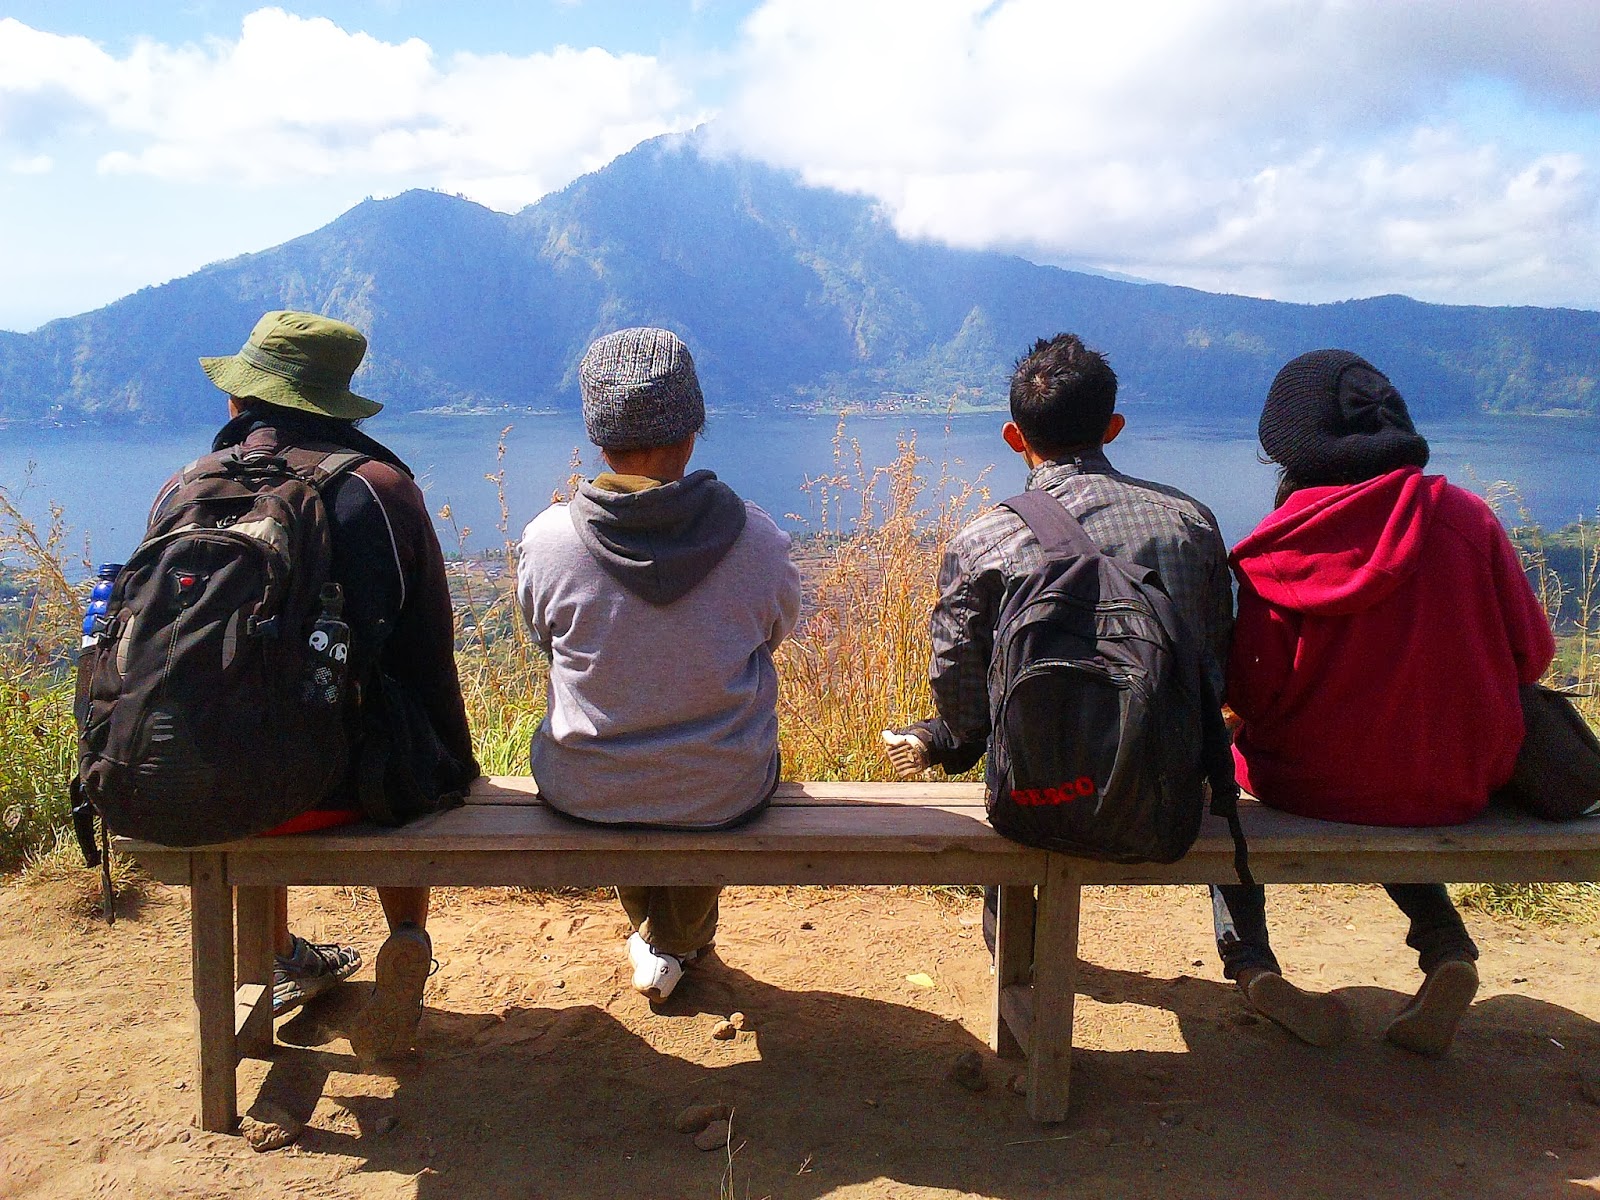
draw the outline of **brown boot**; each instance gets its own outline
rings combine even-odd
[[[424,988],[432,966],[431,940],[425,930],[407,922],[397,927],[381,947],[376,962],[376,981],[372,996],[348,1033],[352,1048],[361,1061],[368,1062],[400,1055],[410,1049],[421,1017]]]
[[[1438,964],[1428,975],[1417,993],[1391,1022],[1385,1032],[1386,1040],[1405,1049],[1430,1057],[1442,1056],[1449,1050],[1460,1021],[1472,1003],[1479,985],[1479,978],[1475,963],[1466,959],[1451,959]]]
[[[1258,968],[1243,972],[1237,982],[1252,1007],[1305,1043],[1319,1047],[1330,1047],[1342,1041],[1349,1032],[1349,1013],[1342,1000],[1331,994],[1309,993],[1296,987],[1274,971]]]

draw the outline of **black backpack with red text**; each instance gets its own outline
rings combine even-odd
[[[998,619],[989,676],[992,729],[986,771],[988,813],[995,830],[1024,844],[1082,857],[1124,863],[1177,861],[1194,845],[1206,807],[1229,820],[1240,879],[1249,882],[1229,739],[1218,701],[1206,676],[1197,637],[1186,632],[1155,571],[1102,553],[1062,504],[1046,491],[1035,489],[1002,503],[1025,521],[1045,554],[1045,563],[1023,576],[1004,601]]]

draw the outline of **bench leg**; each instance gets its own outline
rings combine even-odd
[[[190,854],[191,957],[194,1040],[197,1048],[198,1126],[208,1132],[231,1133],[237,1124],[237,1045],[235,1035],[234,940],[232,895],[225,875],[225,855],[213,851]]]
[[[235,1017],[239,1057],[267,1058],[273,1045],[273,1027],[271,1011],[272,976],[274,961],[274,887],[252,886],[235,889],[235,907],[237,931]]]
[[[991,1048],[1002,1059],[1021,1059],[1027,1052],[1017,1035],[1016,1027],[1021,1016],[1016,1010],[1014,991],[1008,999],[1007,988],[1027,989],[1029,983],[1034,951],[1034,930],[1036,907],[1034,888],[1032,884],[1023,886],[1002,886],[999,891],[999,905],[997,914]]]
[[[1065,1121],[1068,1112],[1082,873],[1075,859],[1052,853],[1047,855],[1046,878],[1040,889],[1039,906],[1035,929],[1031,1033],[1028,1064],[1028,1110],[1033,1119],[1042,1122]]]

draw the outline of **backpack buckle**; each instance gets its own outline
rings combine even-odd
[[[272,638],[276,638],[279,632],[277,615],[264,619],[251,615],[246,619],[245,630],[248,636],[256,636]]]
[[[294,474],[286,458],[266,451],[253,451],[246,454],[225,459],[222,465],[225,471],[231,474],[265,473],[280,474]]]
[[[190,608],[199,598],[205,588],[207,577],[192,571],[181,569],[174,569],[168,573],[174,599],[179,608]]]

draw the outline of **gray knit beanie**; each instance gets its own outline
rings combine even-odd
[[[609,449],[641,449],[675,444],[700,431],[705,423],[704,401],[689,350],[675,334],[658,328],[629,328],[606,335],[592,342],[578,367],[586,434],[595,445]]]
[[[1345,350],[1325,349],[1301,355],[1284,366],[1273,381],[1259,423],[1259,436],[1265,453],[1302,487],[1360,482],[1406,466],[1425,467],[1429,459],[1429,444],[1416,430],[1404,400],[1385,375],[1360,356]]]

